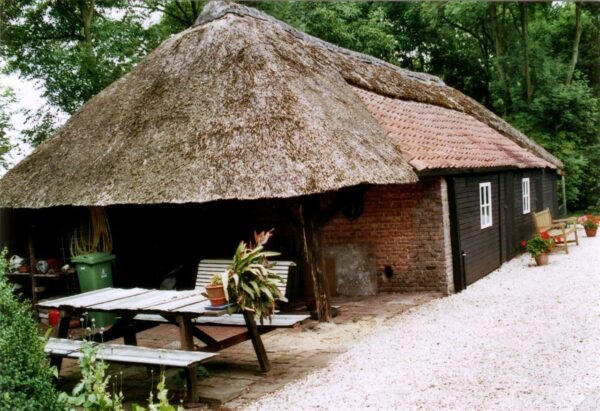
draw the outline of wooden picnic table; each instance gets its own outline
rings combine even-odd
[[[120,317],[114,325],[100,335],[92,336],[97,341],[109,341],[123,336],[126,345],[137,345],[136,333],[158,325],[134,321],[134,317],[138,314],[158,314],[178,325],[181,350],[194,351],[192,319],[202,316],[217,316],[225,314],[225,310],[220,311],[206,310],[211,303],[196,290],[184,291],[156,290],[151,289],[135,288],[126,289],[109,287],[93,291],[61,298],[42,301],[38,303],[38,307],[48,309],[57,309],[61,311],[61,317],[58,329],[58,338],[67,338],[71,318],[78,318],[88,311],[95,311],[114,312]],[[265,358],[266,353],[252,315],[245,315],[248,331],[251,336],[253,343],[257,343]],[[52,357],[52,363],[60,370],[62,357]],[[190,394],[195,398],[195,381],[191,381]]]

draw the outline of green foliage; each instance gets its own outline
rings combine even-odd
[[[388,5],[388,15],[393,24],[393,33],[399,44],[398,58],[401,66],[418,71],[423,71],[438,75],[448,84],[458,89],[490,108],[492,103],[491,86],[493,71],[491,58],[493,54],[489,30],[485,24],[487,12],[487,4],[463,3],[459,2],[447,4],[424,2],[422,3],[392,3]]]
[[[57,129],[57,125],[59,121],[57,111],[48,106],[44,106],[36,110],[25,110],[27,127],[21,131],[22,140],[36,147],[47,139],[51,137]]]
[[[71,395],[64,393],[60,394],[59,400],[67,409],[74,410],[82,409],[88,411],[123,411],[123,393],[117,390],[114,384],[111,393],[110,386],[111,376],[107,375],[108,365],[98,357],[99,346],[89,341],[83,341],[82,356],[79,360],[79,365],[82,375],[82,380],[75,386]],[[133,411],[179,411],[184,409],[180,406],[176,407],[169,403],[164,373],[161,373],[160,379],[157,385],[156,403],[151,389],[148,401],[148,409],[137,404],[132,405]]]
[[[346,48],[376,56],[392,62],[396,61],[395,54],[398,49],[398,43],[392,33],[392,24],[386,14],[385,5],[373,3],[334,3],[312,2],[269,2],[252,5],[297,28],[312,35]]]
[[[8,133],[12,130],[10,105],[16,101],[14,93],[9,87],[3,90],[0,90],[0,168],[6,168],[7,166],[5,157],[12,147]]]
[[[567,178],[566,195],[569,208],[582,209],[592,204],[599,198],[598,194],[600,175],[600,108],[600,101],[594,97],[590,88],[582,81],[575,81],[569,85],[560,84],[549,87],[535,97],[530,105],[523,105],[520,112],[513,114],[509,118],[513,124],[550,151],[564,162]]]
[[[79,360],[79,365],[82,375],[82,380],[75,386],[71,395],[64,393],[60,393],[60,401],[72,410],[82,408],[87,411],[120,411],[124,410],[122,403],[123,399],[123,393],[114,391],[110,392],[109,387],[111,377],[106,375],[108,365],[97,357],[98,353],[98,346],[95,346],[92,342],[84,341],[81,351],[83,355]]]
[[[534,234],[525,244],[525,248],[534,259],[538,257],[544,253],[550,252],[553,247],[555,243],[555,239],[546,232],[542,232]]]
[[[140,9],[148,10],[151,12],[158,12],[162,14],[160,22],[153,27],[160,32],[172,34],[177,33],[192,26],[207,2],[200,0],[141,0],[136,6]]]
[[[52,383],[53,372],[49,365],[49,361],[44,352],[45,341],[39,336],[37,326],[32,317],[31,305],[15,297],[10,283],[6,280],[5,275],[7,269],[6,250],[0,253],[0,409],[7,410],[57,410],[62,409],[58,402],[58,395]]]
[[[154,394],[151,390],[148,400],[148,408],[143,407],[135,403],[132,407],[132,411],[183,411],[183,408],[180,404],[176,407],[170,404],[168,397],[168,391],[165,384],[165,378],[164,373],[161,373],[160,380],[157,385],[157,392],[156,396],[157,402],[155,402]]]
[[[228,300],[234,301],[241,310],[253,312],[258,316],[261,322],[266,318],[270,319],[275,310],[276,300],[287,301],[276,286],[282,282],[282,278],[269,269],[267,258],[280,255],[278,253],[264,250],[264,246],[270,237],[272,232],[263,232],[255,235],[255,243],[247,245],[244,241],[240,243],[233,257],[233,263],[228,274],[224,278],[223,284],[229,295]]]
[[[210,285],[222,285],[223,283],[222,275],[218,273],[212,276],[210,280]]]
[[[173,377],[175,383],[182,386],[187,384],[186,370],[181,368],[176,371]],[[203,365],[196,365],[196,377],[197,381],[209,378],[210,374],[209,370]]]
[[[582,216],[577,219],[577,222],[581,224],[584,228],[589,229],[597,229],[600,223],[600,217],[597,217],[591,214],[587,214]]]
[[[129,2],[122,0],[86,0],[75,2],[64,0],[47,1],[27,0],[5,0],[3,10],[0,14],[0,24],[3,28],[1,33],[0,54],[7,62],[7,70],[17,72],[27,78],[41,80],[45,88],[45,95],[51,104],[69,113],[73,113],[85,102],[109,84],[129,71],[133,66],[163,39],[156,37],[157,32],[146,30],[143,24],[146,14],[135,11],[129,7]]]

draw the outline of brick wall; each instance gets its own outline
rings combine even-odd
[[[357,219],[351,222],[341,215],[337,216],[324,227],[322,233],[322,242],[325,247],[345,245],[359,245],[368,247],[370,256],[374,256],[375,265],[373,269],[377,274],[377,287],[380,292],[440,291],[446,293],[453,293],[452,263],[449,216],[446,183],[443,178],[426,179],[416,184],[380,186],[369,188],[365,195],[364,213]],[[393,276],[388,280],[383,274],[385,265],[392,266]]]

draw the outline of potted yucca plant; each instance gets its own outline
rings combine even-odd
[[[265,250],[264,246],[272,234],[273,229],[267,232],[254,233],[254,241],[247,243],[242,241],[238,246],[233,257],[231,266],[222,273],[213,275],[204,295],[208,298],[213,306],[219,306],[229,305],[228,311],[235,310],[253,312],[262,324],[265,318],[270,319],[275,310],[277,300],[285,302],[287,301],[277,286],[284,280],[272,270],[268,258],[280,255],[280,253]]]
[[[281,254],[279,253],[265,250],[264,246],[272,235],[273,230],[254,234],[254,241],[248,244],[242,241],[237,248],[227,276],[223,276],[227,299],[238,307],[240,311],[252,311],[262,324],[265,318],[270,319],[274,312],[277,300],[287,301],[277,286],[284,280],[270,269],[271,265],[267,259]]]

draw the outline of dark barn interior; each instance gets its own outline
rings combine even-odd
[[[204,204],[116,205],[105,207],[113,237],[113,252],[116,256],[113,279],[116,287],[133,287],[158,288],[166,277],[175,276],[177,289],[193,289],[198,262],[205,258],[231,258],[240,241],[250,241],[253,237],[253,232],[274,229],[274,234],[267,245],[268,249],[282,253],[280,259],[295,261],[299,265],[295,273],[302,273],[302,246],[297,214],[292,200],[274,200],[250,201],[221,201]],[[78,224],[88,216],[88,208],[67,206],[38,209],[21,209],[7,210],[4,220],[11,223],[4,225],[6,242],[10,256],[14,254],[29,258],[31,240],[36,260],[54,258],[67,265],[70,257],[69,245],[71,234]],[[311,287],[299,288],[299,279],[297,274],[290,284],[290,294],[310,293]],[[64,292],[62,284],[55,284],[56,291]]]

